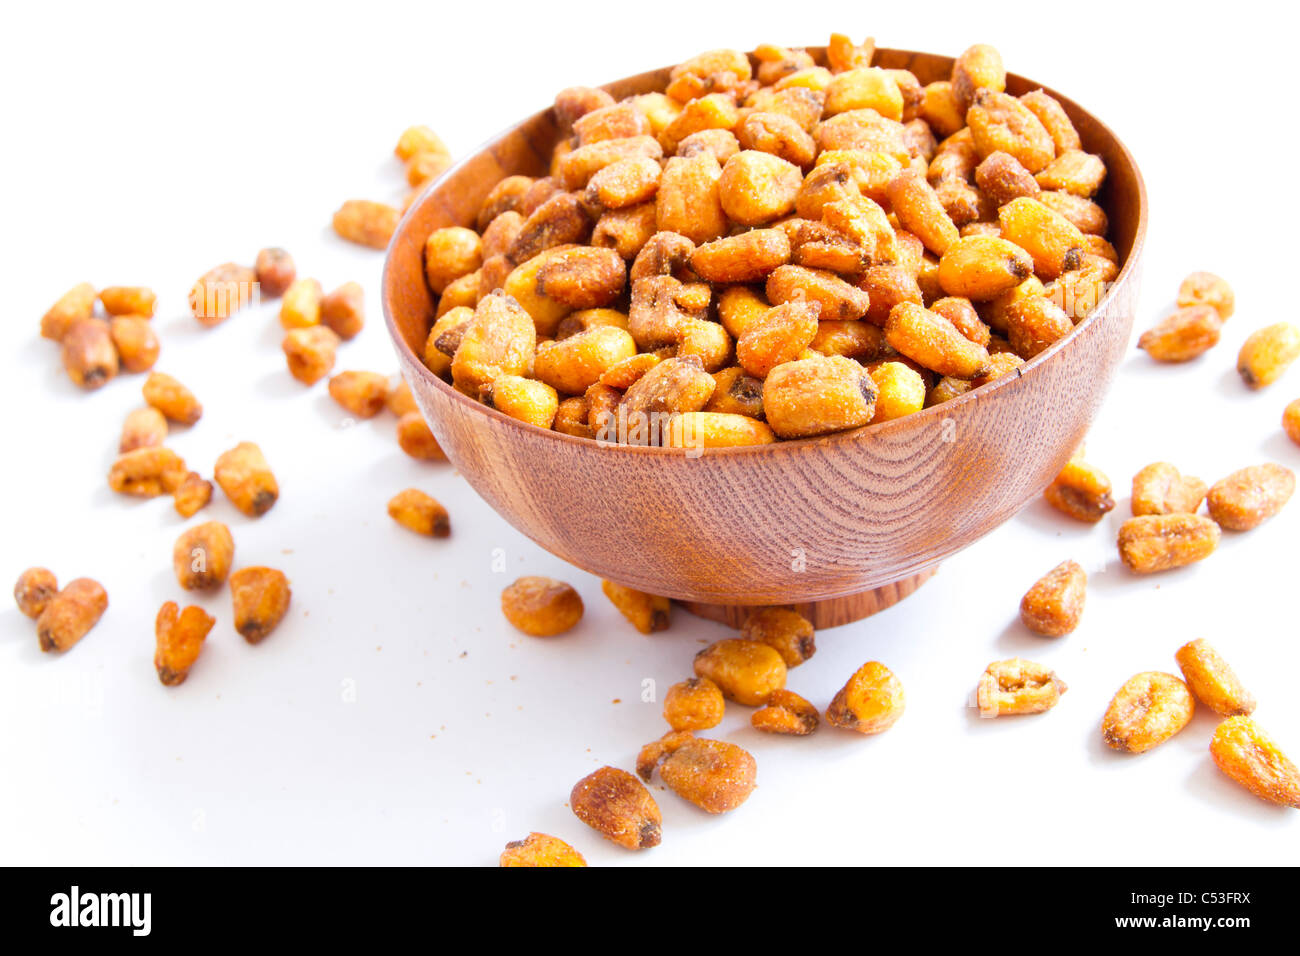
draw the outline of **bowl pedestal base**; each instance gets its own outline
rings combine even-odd
[[[936,572],[938,566],[934,566],[886,585],[842,597],[818,601],[786,605],[804,616],[819,630],[840,626],[868,617],[895,604],[913,593]],[[691,602],[678,602],[688,611],[700,617],[723,623],[738,630],[756,606],[715,604]]]

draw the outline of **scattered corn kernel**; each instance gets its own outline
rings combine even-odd
[[[882,663],[871,661],[859,668],[833,699],[825,712],[826,721],[834,726],[864,734],[880,733],[890,728],[901,716],[905,708],[905,696],[902,684],[892,672]]]
[[[270,510],[278,499],[279,491],[278,484],[259,446],[250,442],[243,442],[219,456],[214,467],[214,478],[232,504],[241,512],[250,517],[258,517]]]
[[[1280,511],[1293,495],[1296,483],[1294,472],[1273,462],[1262,465],[1252,466],[1237,471],[1213,485],[1205,497],[1210,516],[1220,527],[1234,531],[1251,530]]]
[[[1145,672],[1136,675],[1124,684],[1112,700],[1103,719],[1102,729],[1103,739],[1110,748],[1135,753],[1142,753],[1159,745],[1183,729],[1194,713],[1194,700],[1186,685],[1175,676],[1162,672]]]
[[[39,646],[43,652],[67,650],[83,638],[96,624],[108,606],[108,595],[98,582],[88,578],[78,578],[70,582],[47,602],[36,623]]]
[[[187,606],[182,612],[174,601],[168,601],[162,605],[155,621],[156,650],[154,658],[154,665],[160,681],[164,686],[177,686],[185,681],[191,668],[201,652],[205,640],[216,619],[197,606]]]
[[[173,547],[173,569],[180,585],[187,590],[203,590],[216,588],[224,584],[229,574],[234,553],[234,542],[228,527],[222,523],[213,521],[190,527],[179,536]]]
[[[229,576],[235,630],[250,644],[257,644],[276,629],[287,613],[291,598],[291,590],[286,574],[276,569],[260,566],[252,566],[238,569]]]
[[[570,793],[569,805],[579,819],[616,844],[635,851],[660,845],[662,833],[662,815],[652,795],[633,774],[606,765],[578,781]]]
[[[1234,716],[1222,721],[1211,739],[1210,751],[1215,764],[1223,773],[1259,798],[1281,806],[1300,808],[1300,770],[1277,746],[1249,716]]]
[[[1055,707],[1067,687],[1052,670],[1043,665],[1021,658],[992,662],[980,679],[977,690],[977,702],[981,717],[991,718],[1009,715],[1021,715],[1041,713]]]
[[[499,857],[499,867],[587,867],[585,859],[577,850],[558,838],[540,832],[531,832],[525,840],[510,841]]]
[[[784,688],[771,693],[766,704],[753,712],[750,724],[757,730],[768,733],[798,736],[805,736],[815,732],[821,720],[816,707],[799,695]]]
[[[581,598],[571,586],[564,582],[542,576],[526,576],[519,579],[502,591],[501,602],[502,611],[511,624],[528,635],[540,637],[554,636],[568,631],[575,627],[583,616],[584,606]]]
[[[58,592],[57,579],[53,572],[41,567],[34,567],[26,570],[19,576],[14,588],[14,595],[17,606],[23,614],[32,619],[38,619],[50,602]]]
[[[1056,637],[1071,633],[1077,626],[1083,613],[1086,597],[1087,575],[1077,562],[1071,560],[1062,563],[1036,582],[1024,596],[1020,606],[1020,615],[1023,622],[1029,629],[1040,635]]]
[[[159,372],[151,372],[142,387],[142,394],[146,403],[159,411],[170,421],[185,425],[194,425],[202,416],[203,408],[191,391],[172,376]]]

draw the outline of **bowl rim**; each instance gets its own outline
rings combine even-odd
[[[893,433],[940,423],[966,404],[1016,384],[1064,352],[1087,329],[1107,317],[1101,309],[1136,270],[1144,245],[1148,224],[1149,201],[1142,172],[1128,147],[1107,124],[1073,100],[1042,84],[1015,73],[1007,73],[1008,78],[1042,91],[1090,118],[1109,137],[1134,175],[1138,198],[1138,215],[1132,246],[1119,271],[1089,315],[1066,335],[1016,369],[1016,375],[1005,375],[946,402],[881,423],[872,423],[823,435],[758,444],[697,449],[615,443],[571,435],[528,423],[507,415],[465,395],[428,369],[400,332],[391,311],[389,290],[394,279],[392,247],[442,181],[452,176],[471,161],[505,141],[521,126],[540,119],[552,109],[548,107],[505,127],[455,162],[435,179],[430,181],[402,216],[387,249],[381,279],[381,295],[386,327],[399,356],[436,390],[475,413],[494,417],[505,425],[541,435],[563,443],[571,443],[605,452],[700,460],[712,458],[771,454],[873,439],[887,440]],[[877,53],[928,56],[952,60],[945,55],[893,48],[877,48]],[[602,85],[606,88],[644,75],[667,71],[669,66],[614,80]]]

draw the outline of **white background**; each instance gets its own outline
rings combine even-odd
[[[1297,815],[1259,802],[1218,775],[1205,750],[1216,720],[1204,712],[1168,744],[1139,758],[1112,754],[1100,742],[1098,723],[1112,693],[1136,671],[1175,668],[1173,651],[1190,638],[1209,637],[1259,697],[1258,720],[1300,759],[1295,541],[1300,504],[1189,570],[1138,580],[1119,568],[1113,544],[1133,472],[1162,458],[1212,481],[1247,463],[1300,460],[1278,426],[1283,405],[1300,394],[1300,369],[1266,392],[1249,394],[1233,372],[1237,347],[1254,327],[1294,316],[1294,39],[1259,7],[1089,3],[1084,13],[1026,5],[817,3],[800,7],[756,1],[745,5],[471,4],[8,4],[0,30],[4,315],[0,327],[4,420],[2,580],[35,563],[104,582],[112,604],[98,627],[64,657],[39,654],[32,624],[11,607],[0,612],[0,863],[493,863],[504,842],[538,829],[569,839],[594,864],[1293,863]],[[658,705],[638,700],[644,678],[665,690],[724,629],[677,612],[670,632],[643,638],[618,617],[591,576],[565,566],[508,528],[449,467],[413,463],[395,445],[388,416],[350,427],[324,389],[301,387],[284,370],[274,305],[203,331],[185,313],[189,284],[210,266],[280,243],[329,288],[352,278],[365,284],[371,321],[360,338],[342,348],[337,368],[396,370],[379,312],[380,255],[336,240],[327,225],[343,198],[401,199],[405,183],[391,146],[405,125],[429,122],[460,154],[571,84],[603,82],[723,45],[822,43],[831,29],[953,55],[976,40],[997,44],[1010,68],[1058,88],[1108,120],[1140,159],[1152,206],[1138,330],[1163,317],[1185,272],[1213,268],[1233,281],[1239,304],[1218,348],[1189,367],[1156,367],[1135,350],[1123,361],[1088,452],[1116,480],[1118,508],[1096,528],[1072,523],[1038,503],[945,566],[923,590],[886,614],[820,635],[816,659],[791,674],[790,686],[821,706],[864,660],[884,660],[907,687],[907,713],[889,733],[869,739],[826,728],[810,739],[773,739],[750,730],[747,709],[733,706],[717,733],[754,751],[760,786],[744,807],[718,820],[656,788],[665,817],[663,846],[633,855],[601,840],[566,809],[571,784],[605,762],[630,768],[638,747],[664,731]],[[173,434],[172,447],[207,475],[217,454],[241,440],[260,442],[281,482],[281,502],[262,520],[244,519],[221,496],[194,520],[227,520],[237,541],[236,563],[281,566],[295,588],[289,619],[262,646],[248,647],[231,628],[228,589],[201,601],[219,620],[186,685],[162,688],[151,666],[154,615],[164,599],[184,599],[170,571],[171,544],[184,525],[167,499],[140,502],[113,495],[104,483],[123,416],[140,402],[138,376],[85,395],[63,377],[56,346],[37,337],[38,317],[68,286],[149,283],[160,293],[161,368],[188,383],[206,405],[201,423]],[[967,700],[987,662],[1016,654],[1050,663],[1071,686],[1059,708],[1043,717],[982,721]],[[524,572],[563,576],[582,592],[588,612],[576,632],[548,641],[515,634],[498,611],[501,587]],[[1016,620],[1018,598],[1043,571],[1072,556],[1091,571],[1088,609],[1077,633],[1056,641],[1032,637]],[[450,541],[419,540],[385,516],[387,498],[412,484],[437,495],[454,516]],[[492,550],[504,549],[509,574],[492,573]]]

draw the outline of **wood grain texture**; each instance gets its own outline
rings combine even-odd
[[[1099,306],[1073,333],[1006,378],[937,407],[887,423],[823,437],[748,448],[711,449],[692,459],[679,450],[611,445],[537,429],[474,402],[428,372],[418,357],[435,308],[423,276],[422,243],[435,227],[471,224],[486,193],[507,174],[544,174],[557,131],[549,109],[518,123],[444,174],[411,206],[390,246],[383,281],[383,304],[404,376],[449,459],[492,507],[542,547],[579,567],[625,585],[696,604],[801,604],[855,595],[915,576],[990,532],[1043,490],[1082,440],[1130,339],[1148,204],[1135,160],[1108,128],[1069,99],[1048,90],[1064,104],[1088,149],[1104,157],[1110,173],[1098,200],[1107,212],[1123,268]],[[911,69],[923,83],[949,76],[951,57],[878,49],[877,63]],[[666,68],[607,85],[616,96],[663,88]],[[1019,95],[1040,85],[1009,74],[1008,91]]]

